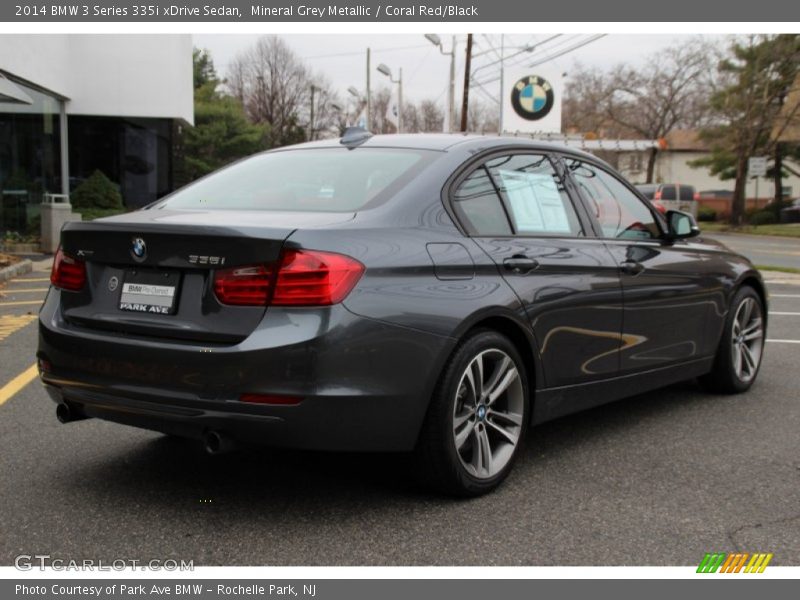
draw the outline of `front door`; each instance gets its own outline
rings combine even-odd
[[[546,380],[538,387],[554,387],[584,383],[615,376],[618,371],[618,355],[622,323],[621,294],[618,269],[603,242],[587,233],[588,222],[580,210],[576,209],[553,162],[543,153],[509,153],[490,158],[475,168],[457,187],[453,196],[454,211],[473,238],[493,259],[504,278],[519,297],[533,331]]]
[[[599,231],[620,272],[624,305],[622,329],[623,346],[620,353],[620,373],[624,374],[654,369],[692,360],[704,355],[704,339],[705,325],[713,309],[712,290],[708,289],[709,281],[701,275],[700,256],[687,241],[671,242],[665,239],[663,222],[657,217],[654,210],[617,176],[589,162],[571,159],[568,163],[572,179],[582,195]]]

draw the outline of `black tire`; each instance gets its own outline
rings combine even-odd
[[[735,294],[728,311],[712,369],[709,373],[699,378],[701,385],[708,391],[731,394],[744,392],[749,389],[756,380],[761,363],[766,332],[764,325],[765,308],[761,298],[757,292],[750,286],[742,286]],[[734,347],[735,339],[734,328],[737,324],[737,316],[740,310],[748,302],[754,303],[754,307],[758,312],[761,320],[760,339],[756,355],[756,363],[753,371],[742,377],[737,370]]]
[[[462,497],[478,496],[494,490],[508,475],[524,443],[530,417],[529,385],[525,365],[517,349],[509,339],[493,330],[475,330],[458,345],[442,373],[431,401],[415,452],[417,471],[427,485],[447,494]],[[487,470],[482,477],[470,472],[475,466],[464,464],[463,455],[456,449],[455,412],[469,403],[458,394],[468,387],[466,371],[480,355],[488,365],[491,359],[491,373],[486,373],[487,385],[506,379],[497,374],[506,363],[503,354],[512,361],[519,381],[515,377],[493,404],[485,406],[481,418],[479,407],[481,403],[490,403],[489,394],[485,402],[475,402],[473,431],[468,434],[472,450],[462,441],[462,452],[474,453],[481,444],[477,437],[483,436],[490,451],[492,442],[497,444],[497,453],[488,452],[490,463],[494,457],[499,465],[508,460],[497,472],[491,473]],[[498,433],[497,423],[519,435],[515,445]],[[503,414],[521,421],[519,425],[499,418]],[[506,374],[511,379],[510,366],[506,366]],[[487,392],[493,386],[480,384]],[[464,431],[472,426],[466,421]],[[495,375],[498,381],[491,381]],[[479,457],[475,462],[482,463]]]

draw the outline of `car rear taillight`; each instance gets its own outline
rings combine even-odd
[[[340,254],[302,250],[288,250],[283,253],[276,279],[272,304],[285,306],[300,305],[331,305],[341,302],[348,295],[364,272],[364,266],[354,259]]]
[[[265,306],[269,298],[273,276],[272,271],[263,265],[256,265],[220,270],[216,271],[214,277],[214,291],[218,299],[224,304],[246,306]]]
[[[661,200],[662,196],[662,190],[659,189],[654,192],[654,196],[653,199],[656,200]]]
[[[340,254],[308,250],[287,250],[282,253],[275,270],[272,265],[258,265],[232,268],[216,271],[214,277],[214,292],[221,303],[234,305],[255,306],[279,305],[284,306],[317,306],[337,304],[348,295],[364,272],[364,266],[355,259]]]
[[[51,272],[51,284],[55,287],[68,291],[78,291],[82,289],[86,282],[86,270],[85,263],[67,254],[59,247],[55,256]]]
[[[693,195],[693,200],[695,201],[699,201],[701,197],[700,193],[699,192],[695,192]]]

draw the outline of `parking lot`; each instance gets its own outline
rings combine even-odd
[[[202,454],[199,444],[95,420],[60,425],[54,407],[35,378],[36,312],[47,288],[47,271],[39,270],[8,283],[0,298],[0,546],[0,564],[12,564],[16,555],[40,553],[67,559],[185,559],[200,565],[396,565],[696,565],[707,551],[773,552],[775,566],[800,563],[800,277],[766,273],[771,298],[768,340],[759,380],[749,393],[736,396],[707,395],[691,381],[533,428],[521,461],[500,491],[477,500],[459,501],[435,496],[416,486],[403,456],[316,454],[263,449],[212,457]]]

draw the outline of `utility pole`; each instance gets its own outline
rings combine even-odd
[[[309,130],[308,139],[313,142],[314,136],[314,110],[315,90],[316,88],[313,84],[311,87],[311,102],[310,111]]]
[[[371,102],[370,79],[371,50],[368,46],[366,53],[366,110],[365,129],[370,131],[371,121],[370,115],[371,111]]]
[[[470,32],[467,37],[466,56],[465,67],[464,84],[462,105],[461,124],[461,132],[467,132],[468,117],[469,95],[471,64],[472,46],[473,40],[473,36]]]
[[[504,53],[504,34],[501,34],[500,66],[500,92],[499,96],[500,102],[499,113],[498,134],[503,135],[503,122],[504,100]]]
[[[398,133],[403,133],[403,81],[402,68],[399,68],[398,87],[398,108],[399,112],[398,117]]]

